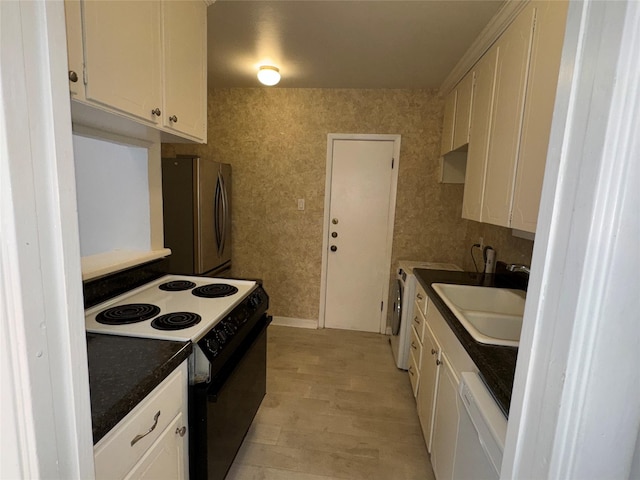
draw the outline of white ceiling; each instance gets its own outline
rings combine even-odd
[[[278,66],[283,77],[278,87],[301,88],[420,88],[439,87],[445,78],[504,1],[470,0],[417,0],[365,1],[299,0],[263,1],[219,0],[208,8],[208,84],[213,87],[258,87],[256,75],[259,65],[267,63]]]

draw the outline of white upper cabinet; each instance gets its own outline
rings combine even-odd
[[[200,1],[168,1],[163,4],[163,31],[164,63],[163,74],[165,91],[163,123],[165,127],[206,141],[206,109],[207,105],[206,90],[206,20],[207,16],[206,5]]]
[[[489,144],[482,212],[482,221],[493,224],[508,227],[510,222],[510,215],[519,146],[532,35],[536,10],[528,7],[515,20],[493,46],[498,48],[498,53],[492,119],[489,136]]]
[[[206,142],[206,17],[206,3],[202,0],[160,1],[115,1],[65,0],[69,62],[69,82],[72,101],[72,116],[75,123],[119,134],[147,140],[179,141],[184,140]]]
[[[475,79],[472,100],[470,135],[468,148],[462,217],[469,219],[530,232],[535,232],[560,63],[568,3],[564,1],[531,1],[474,67]]]
[[[456,102],[457,91],[455,90],[449,93],[445,99],[444,116],[441,149],[441,156],[453,150],[453,142],[455,118]]]
[[[462,217],[481,222],[482,205],[484,192],[485,177],[494,90],[495,74],[498,55],[498,46],[493,47],[479,61],[475,66],[473,71],[475,84],[473,92],[473,107],[471,115],[470,137],[466,163],[465,182],[463,202]]]
[[[472,107],[472,96],[474,80],[473,72],[469,72],[463,79],[456,88],[456,103],[453,138],[453,151],[469,143],[470,123]]]
[[[441,156],[449,153],[461,147],[469,142],[470,120],[472,104],[473,76],[473,72],[471,72],[445,97],[445,105],[441,151]]]
[[[84,43],[86,78],[86,99],[121,111],[153,123],[157,122],[161,114],[162,100],[161,4],[158,2],[118,2],[84,1],[83,5],[84,19]]]
[[[537,220],[554,106],[568,6],[568,2],[552,1],[536,1],[536,26],[533,39],[528,82],[514,195],[511,224],[512,228],[529,232],[535,232]]]

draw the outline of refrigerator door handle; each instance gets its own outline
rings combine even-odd
[[[219,255],[222,256],[226,247],[226,242],[227,232],[229,220],[228,201],[226,185],[223,178],[220,174],[221,187],[222,193],[222,214],[223,212],[222,224],[221,245]]]
[[[222,243],[221,237],[221,231],[220,218],[222,199],[222,181],[220,173],[218,172],[217,178],[215,195],[214,200],[214,225],[216,245],[218,254],[218,258],[220,256]]]

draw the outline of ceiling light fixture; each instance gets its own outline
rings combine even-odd
[[[277,67],[268,65],[259,66],[259,70],[257,76],[259,81],[263,84],[267,86],[272,86],[277,84],[280,80],[281,76]]]

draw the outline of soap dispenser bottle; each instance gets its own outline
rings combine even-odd
[[[485,246],[483,250],[483,258],[485,263],[484,266],[484,273],[489,274],[493,274],[495,271],[496,251],[490,246]]]

